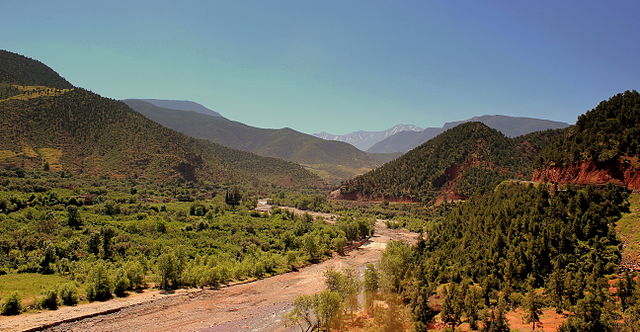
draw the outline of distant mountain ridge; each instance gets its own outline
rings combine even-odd
[[[175,110],[186,111],[191,111],[196,112],[202,114],[221,117],[222,115],[217,112],[210,109],[198,103],[192,101],[182,100],[155,99],[154,99],[140,99],[150,103],[156,106]]]
[[[418,132],[407,131],[398,133],[387,138],[373,145],[367,152],[378,153],[406,152],[435,137],[441,133],[460,124],[468,122],[481,122],[489,127],[499,131],[508,137],[515,137],[538,131],[550,129],[560,129],[568,127],[570,125],[563,122],[540,119],[525,117],[516,117],[501,115],[484,115],[470,118],[466,120],[446,123],[441,128],[437,127],[430,127]]]
[[[255,153],[262,156],[278,158],[301,164],[313,170],[327,180],[333,182],[361,174],[394,158],[395,155],[368,154],[345,142],[331,141],[325,140],[287,128],[277,129],[267,129],[254,127],[218,116],[187,111],[181,111],[157,106],[142,99],[130,99],[122,101],[133,109],[150,119],[162,125],[196,138],[206,139],[232,148]]]
[[[342,141],[353,145],[364,152],[377,143],[386,138],[404,131],[409,131],[413,132],[422,131],[423,129],[414,125],[408,124],[399,124],[383,131],[357,131],[342,135],[337,135],[326,132],[315,133],[314,136],[327,140]]]

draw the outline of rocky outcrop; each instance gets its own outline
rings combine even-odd
[[[640,190],[640,165],[637,158],[623,157],[604,163],[599,163],[592,161],[584,161],[564,166],[553,166],[540,169],[535,171],[532,180],[536,182],[566,183],[604,185],[609,183],[620,186],[623,186],[631,190]]]

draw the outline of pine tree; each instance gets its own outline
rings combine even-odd
[[[525,318],[525,322],[532,324],[532,331],[535,331],[536,327],[542,327],[540,320],[542,313],[542,306],[543,304],[539,296],[533,286],[530,286],[525,299],[524,307],[526,314]]]

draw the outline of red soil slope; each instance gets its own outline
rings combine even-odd
[[[640,167],[637,158],[621,157],[620,159],[605,163],[597,163],[593,161],[585,161],[565,166],[555,166],[549,167],[535,171],[532,180],[536,182],[568,183],[604,185],[610,183],[625,187],[632,190],[640,190]]]

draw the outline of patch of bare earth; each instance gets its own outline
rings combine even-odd
[[[249,283],[218,289],[193,290],[168,296],[158,294],[133,305],[124,305],[120,310],[46,328],[50,331],[287,331],[281,320],[282,315],[290,310],[293,300],[299,295],[316,293],[324,289],[323,273],[328,269],[338,269],[350,267],[362,270],[366,264],[377,262],[386,243],[392,240],[416,241],[417,234],[401,230],[387,229],[383,221],[377,221],[376,226],[376,235],[360,247],[349,252],[344,256],[336,256],[324,262],[305,267],[296,272],[287,273]],[[9,330],[22,330],[61,321],[72,315],[61,315],[66,308],[57,311],[28,314],[0,320],[0,325]],[[116,302],[110,301],[102,303],[95,303],[74,307],[86,314],[105,311]]]

